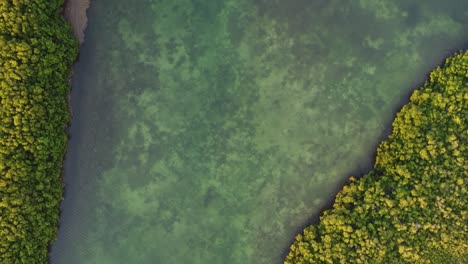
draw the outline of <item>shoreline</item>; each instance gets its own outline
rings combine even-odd
[[[86,31],[88,17],[87,16],[87,10],[90,5],[90,0],[64,0],[64,2],[60,14],[71,28],[73,34],[79,42],[79,47],[83,44],[85,36],[85,29]],[[72,116],[71,97],[71,91],[67,97],[67,102],[70,119],[70,123],[67,124],[66,129],[66,133],[69,140],[70,137],[69,130]],[[72,80],[74,73],[73,67],[74,68],[78,60],[78,54],[74,62],[70,67],[71,71],[69,78],[69,85],[72,86]],[[66,154],[68,151],[68,146],[61,167],[61,176],[62,186],[64,189],[64,163],[66,158]],[[62,195],[62,202],[64,198]]]
[[[87,26],[87,10],[90,4],[90,0],[65,0],[61,14],[71,27],[73,32],[75,36],[79,41],[80,45],[84,42],[85,34],[85,30]]]
[[[67,100],[67,104],[69,119],[64,128],[67,138],[66,148],[62,159],[60,171],[61,189],[61,197],[59,205],[59,216],[58,221],[56,224],[57,228],[55,240],[49,243],[47,250],[48,251],[47,255],[48,263],[51,263],[51,254],[53,245],[57,242],[62,219],[62,209],[65,198],[65,165],[69,152],[69,147],[71,135],[70,131],[71,123],[73,118],[72,107],[72,82],[74,75],[74,69],[78,62],[80,50],[85,38],[85,31],[87,27],[87,11],[90,5],[90,0],[64,0],[62,8],[59,13],[59,14],[69,26],[74,37],[78,42],[76,47],[78,50],[73,61],[69,66],[69,70],[70,70],[68,79],[69,91],[66,100]]]

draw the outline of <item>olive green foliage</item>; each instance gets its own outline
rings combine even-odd
[[[69,87],[70,66],[77,54],[77,43],[71,34],[70,28],[59,14],[63,0],[1,0],[0,5],[0,180],[0,263],[47,263],[47,246],[56,238],[59,204],[62,196],[61,175],[61,165],[66,148],[66,126],[69,121],[67,102]]]
[[[302,234],[298,235],[284,263],[467,263],[468,259],[467,193],[468,173],[468,124],[468,52],[457,54],[447,59],[445,65],[431,72],[430,79],[424,86],[413,93],[408,104],[398,113],[393,124],[393,132],[378,148],[374,171],[357,180],[351,177],[349,185],[345,186],[337,196],[333,208],[324,212],[318,224],[306,228]]]

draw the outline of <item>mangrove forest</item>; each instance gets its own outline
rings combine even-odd
[[[70,119],[67,103],[67,98],[70,88],[69,80],[71,72],[70,67],[77,53],[77,41],[73,38],[70,28],[59,14],[63,0],[10,0],[0,2],[0,160],[0,263],[5,264],[25,263],[30,264],[47,262],[49,244],[56,239],[56,233],[58,228],[59,206],[62,196],[61,165],[65,154],[67,143],[66,127]]]

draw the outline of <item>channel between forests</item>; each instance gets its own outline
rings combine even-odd
[[[393,124],[393,133],[378,147],[375,170],[357,180],[353,178],[337,196],[333,208],[324,212],[318,225],[307,227],[298,237],[284,263],[464,263],[468,257],[467,207],[468,145],[468,52],[461,52],[449,58],[443,66],[434,70],[426,84],[414,92],[409,102],[397,115]],[[77,38],[83,41],[86,22],[85,12],[90,2],[69,0],[65,9],[63,0],[0,0],[0,263],[47,263],[48,247],[56,238],[60,202],[63,194],[61,172],[67,144],[66,128],[70,120],[68,109],[69,80],[72,65],[78,55],[78,42],[60,12],[69,20]]]

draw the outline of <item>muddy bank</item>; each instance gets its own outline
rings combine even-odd
[[[87,16],[86,12],[90,4],[90,0],[65,0],[64,7],[62,13],[63,16],[68,22],[71,26],[75,35],[78,39],[81,45],[84,40],[84,34],[87,24]]]

